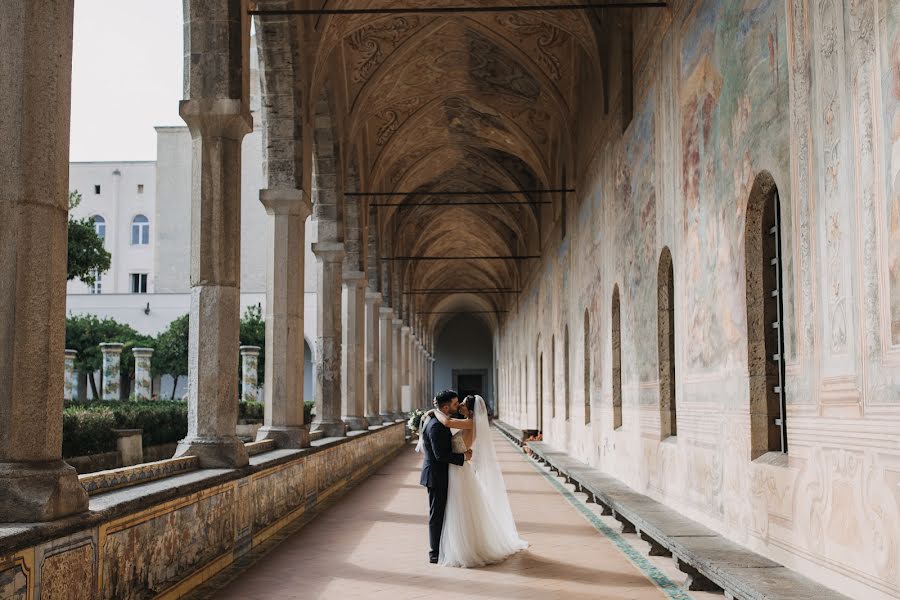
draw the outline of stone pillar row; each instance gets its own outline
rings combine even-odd
[[[366,301],[365,292],[366,280],[363,272],[344,273],[342,300],[345,325],[342,332],[341,393],[342,406],[341,419],[347,426],[349,430],[367,430],[369,425],[366,415],[366,355],[365,332]]]
[[[316,406],[316,417],[312,425],[313,431],[319,431],[326,437],[343,437],[346,433],[346,424],[341,420],[342,406],[341,396],[342,388],[341,346],[342,338],[342,292],[343,260],[345,253],[343,244],[331,242],[319,242],[312,245],[312,250],[317,260],[317,321],[318,327],[317,350],[317,367],[314,391]]]
[[[381,364],[379,323],[382,298],[380,293],[367,291],[365,295],[365,343],[366,347],[365,366],[365,416],[370,426],[374,426],[382,423],[380,407],[381,392],[380,383],[380,372]]]

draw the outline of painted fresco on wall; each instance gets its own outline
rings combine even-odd
[[[655,311],[656,247],[656,204],[654,146],[656,91],[651,89],[644,97],[640,108],[634,117],[616,168],[616,199],[614,208],[618,219],[616,230],[617,272],[622,279],[619,283],[622,296],[623,352],[622,375],[624,384],[651,381],[657,377],[656,356],[656,320],[649,318],[648,310]]]
[[[900,345],[900,4],[892,0],[881,0],[881,13],[884,17],[881,35],[883,41],[881,50],[884,57],[882,82],[884,109],[884,122],[888,148],[886,154],[888,164],[886,178],[888,205],[886,218],[889,234],[889,258],[891,337],[893,345]]]
[[[780,83],[787,71],[779,4],[771,0],[726,3],[704,0],[686,24],[682,40],[681,67],[682,192],[684,209],[683,290],[686,324],[691,342],[685,346],[685,361],[692,372],[712,371],[746,363],[746,310],[744,292],[744,256],[743,247],[746,204],[756,173],[769,169],[778,184],[785,216],[790,214],[787,144],[787,86]],[[785,227],[785,272],[791,273],[790,227]],[[786,290],[786,304],[792,305],[792,287]],[[792,341],[794,327],[788,329]]]

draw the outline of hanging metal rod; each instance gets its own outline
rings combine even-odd
[[[508,310],[495,310],[491,311],[417,311],[416,314],[434,315],[451,314],[455,315],[460,314],[499,314],[508,313]]]
[[[403,14],[447,14],[480,13],[535,12],[583,11],[606,8],[662,8],[667,6],[667,2],[658,2],[640,1],[638,2],[611,2],[575,4],[545,4],[518,6],[507,5],[491,6],[420,7],[368,8],[338,9],[334,8],[308,9],[269,9],[265,10],[255,9],[247,11],[251,15],[287,15],[308,16],[331,15],[380,15]]]
[[[560,188],[558,189],[531,189],[509,190],[490,190],[468,191],[435,191],[431,192],[423,191],[377,192],[345,192],[344,196],[365,197],[383,197],[406,196],[472,196],[495,195],[539,194],[552,193],[573,193],[577,190],[573,188]]]
[[[446,261],[469,260],[521,260],[540,259],[541,255],[528,255],[526,256],[410,256],[388,257],[381,257],[380,260],[387,261]]]
[[[455,293],[486,293],[509,294],[517,294],[522,292],[520,290],[506,289],[478,288],[436,288],[432,289],[428,289],[414,290],[403,292],[403,295],[431,295]]]
[[[472,202],[421,202],[399,203],[373,203],[368,206],[375,207],[379,208],[390,207],[402,208],[411,207],[435,207],[458,206],[493,206],[516,205],[549,205],[553,202],[545,201],[514,201],[500,202],[478,201]]]

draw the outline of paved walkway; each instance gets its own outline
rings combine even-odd
[[[443,600],[481,598],[598,600],[603,599],[704,600],[722,595],[695,593],[688,595],[675,584],[684,581],[670,559],[647,558],[647,546],[634,535],[619,535],[614,521],[599,516],[599,509],[582,503],[576,495],[494,432],[495,441],[521,537],[529,541],[532,547],[502,564],[480,569],[450,569],[430,565],[427,560],[427,495],[417,483],[421,458],[410,447],[361,485],[286,538],[244,571],[234,568],[204,588],[205,597],[227,599],[321,599],[376,598],[404,599],[439,597]]]

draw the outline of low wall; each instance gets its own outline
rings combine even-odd
[[[302,450],[275,450],[251,457],[251,465],[242,469],[204,469],[92,496],[89,513],[42,525],[0,525],[0,599],[33,600],[51,598],[80,599],[177,598],[204,582],[236,559],[326,499],[358,483],[392,457],[405,443],[405,425],[398,423],[348,436],[317,441],[314,447]]]

